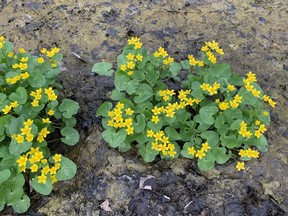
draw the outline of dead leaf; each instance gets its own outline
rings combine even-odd
[[[151,175],[147,175],[146,177],[141,177],[140,179],[139,188],[141,189],[152,190],[152,187],[149,185],[145,185],[144,187],[144,184],[147,180],[152,178],[157,179],[155,177]]]
[[[110,208],[108,199],[106,199],[100,206],[100,208],[104,210],[104,211],[111,212],[112,212],[112,209]]]

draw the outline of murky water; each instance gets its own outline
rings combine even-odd
[[[10,0],[3,0],[0,6],[0,35],[4,34],[8,39],[14,42],[17,48],[22,46],[34,52],[44,47],[55,45],[61,48],[64,58],[63,66],[64,70],[59,78],[64,87],[64,95],[78,101],[81,107],[78,126],[82,136],[82,141],[68,153],[77,163],[79,168],[76,178],[70,182],[60,183],[51,196],[42,197],[32,194],[32,206],[29,215],[178,215],[283,215],[288,212],[287,151],[287,119],[286,115],[288,94],[287,84],[288,72],[288,47],[287,28],[288,24],[287,1],[277,0],[273,1],[269,0],[206,0],[202,1],[190,0],[157,0],[143,1],[129,0],[103,1],[73,0],[69,1],[59,0],[30,1]],[[101,138],[100,133],[101,129],[100,122],[95,116],[96,110],[113,87],[113,80],[96,76],[90,72],[93,62],[104,60],[114,62],[128,38],[133,35],[140,36],[144,44],[152,52],[159,46],[165,47],[172,56],[179,60],[186,58],[189,53],[197,54],[204,41],[215,39],[224,47],[225,55],[220,61],[230,63],[234,71],[242,75],[250,70],[256,72],[260,84],[277,102],[277,108],[271,112],[272,123],[267,134],[269,144],[269,152],[262,155],[260,159],[248,163],[250,170],[244,174],[235,172],[234,163],[216,167],[213,171],[205,173],[199,172],[194,164],[189,160],[176,160],[172,162],[159,161],[148,165],[134,152],[123,154],[108,148]],[[147,175],[153,175],[156,179],[151,179],[152,191],[139,189],[140,178]],[[113,213],[102,210],[99,205],[107,199]],[[80,61],[73,53],[81,56]]]

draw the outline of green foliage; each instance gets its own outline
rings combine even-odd
[[[20,213],[26,212],[30,205],[30,199],[24,192],[30,190],[25,186],[25,179],[30,182],[33,189],[44,195],[50,194],[53,188],[53,184],[58,181],[71,179],[76,174],[76,165],[69,159],[57,154],[51,156],[47,143],[54,132],[59,131],[62,136],[58,139],[68,145],[75,145],[79,140],[79,133],[73,128],[76,124],[76,120],[73,116],[78,112],[79,106],[77,102],[69,99],[63,99],[61,103],[58,99],[58,92],[63,87],[56,81],[56,77],[60,72],[59,61],[63,60],[58,48],[49,50],[43,49],[41,52],[43,57],[39,57],[31,55],[22,48],[17,53],[13,53],[13,44],[0,37],[0,211],[6,206],[12,206],[15,212]]]
[[[190,54],[187,60],[176,63],[162,47],[152,54],[147,53],[139,38],[131,38],[117,59],[117,68],[114,75],[115,88],[110,97],[114,104],[106,101],[98,108],[96,116],[102,116],[104,129],[102,134],[105,141],[112,147],[124,151],[129,150],[133,145],[137,147],[140,154],[146,162],[151,162],[158,156],[165,160],[169,160],[180,156],[196,160],[200,169],[207,170],[214,168],[215,164],[222,164],[239,156],[242,161],[248,160],[259,157],[259,151],[263,152],[267,151],[267,140],[263,134],[270,122],[270,116],[266,110],[266,101],[272,108],[276,104],[268,95],[264,95],[263,91],[257,83],[256,75],[250,72],[244,78],[233,72],[229,64],[218,64],[216,54],[225,54],[215,41],[205,43],[201,50],[203,50],[200,61]],[[95,63],[92,71],[102,75],[112,75],[110,63]],[[178,91],[168,88],[170,80],[174,80],[176,84]],[[236,166],[238,171],[245,170],[244,162],[238,162]],[[187,79],[181,80],[181,72],[188,73]]]

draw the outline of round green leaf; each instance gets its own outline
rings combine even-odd
[[[144,115],[143,114],[139,114],[139,116],[138,114],[136,118],[137,122],[136,124],[135,122],[134,129],[136,133],[140,133],[143,132],[146,126],[146,120]]]
[[[181,69],[181,64],[174,62],[172,64],[171,62],[169,69],[173,77],[177,76]]]
[[[19,86],[16,90],[16,92],[12,92],[14,93],[10,94],[9,99],[12,101],[16,101],[20,104],[25,104],[27,100],[27,93],[26,89],[20,86],[20,88]]]
[[[4,183],[8,178],[9,180],[10,175],[11,177],[11,171],[9,169],[5,169],[1,171],[0,172],[0,185],[3,181]]]
[[[111,76],[112,75],[114,71],[112,69],[113,65],[110,63],[104,62],[101,62],[94,64],[92,68],[92,72],[94,72],[100,75],[109,76]]]
[[[117,132],[112,128],[109,128],[103,132],[102,135],[103,139],[113,148],[115,148],[119,146],[125,140],[126,136],[126,131],[123,129],[122,129]]]
[[[215,162],[208,159],[207,158],[207,154],[204,158],[200,159],[198,159],[198,163],[197,163],[199,168],[204,171],[206,171],[210,170],[214,168],[214,164]]]
[[[30,198],[26,195],[23,196],[23,197],[14,203],[13,203],[12,207],[15,212],[19,213],[23,213],[27,211],[30,206]]]
[[[77,168],[74,162],[67,158],[63,156],[62,155],[60,165],[61,163],[61,168],[58,172],[57,170],[56,179],[59,181],[68,180],[74,177],[76,173],[77,169]]]
[[[45,195],[49,195],[52,191],[53,188],[51,179],[49,175],[48,174],[45,185],[44,183],[38,183],[38,179],[37,175],[36,178],[35,176],[31,183],[32,187],[39,193]],[[58,173],[60,171],[59,169]],[[57,176],[56,177],[57,179]]]
[[[77,130],[71,127],[66,127],[62,129],[61,128],[61,132],[60,130],[62,136],[65,136],[61,138],[61,141],[66,144],[69,145],[74,145],[78,142],[80,137],[79,138],[79,134]]]
[[[45,78],[39,69],[35,69],[30,75],[28,79],[29,84],[30,82],[31,87],[35,88],[39,88],[44,86],[46,82],[46,79]]]
[[[97,109],[96,116],[97,117],[101,116],[105,117],[108,117],[108,113],[112,108],[113,106],[111,102],[106,101]]]
[[[59,110],[63,113],[63,117],[66,118],[70,118],[77,113],[79,108],[79,104],[76,102],[72,100],[68,99],[64,99],[61,104],[60,103]]]
[[[151,87],[147,84],[141,84],[142,85],[139,85],[138,89],[137,87],[136,94],[139,95],[134,98],[134,102],[140,104],[138,103],[142,103],[148,99],[153,96],[153,92]]]
[[[219,137],[218,133],[217,133],[214,131],[206,131],[201,133],[201,138],[206,139],[210,147],[211,146],[215,146],[217,145],[219,141]]]
[[[212,125],[215,121],[215,120],[212,116],[218,112],[219,111],[218,107],[214,106],[204,106],[206,107],[202,107],[199,112],[200,116],[200,117],[203,121],[204,122],[206,123],[204,124]]]

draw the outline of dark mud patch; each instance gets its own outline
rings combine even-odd
[[[32,193],[32,203],[27,215],[285,215],[288,211],[287,155],[287,126],[288,122],[286,114],[288,94],[287,85],[288,46],[286,33],[288,17],[284,1],[209,1],[168,1],[164,0],[142,1],[88,1],[84,0],[72,1],[33,1],[7,0],[0,3],[0,22],[2,34],[15,43],[17,49],[22,46],[35,53],[43,47],[59,46],[64,56],[62,75],[58,77],[63,86],[62,95],[78,101],[81,108],[77,118],[79,122],[77,126],[82,136],[81,142],[66,153],[78,164],[78,172],[73,180],[58,184],[51,195],[44,197]],[[92,75],[91,69],[94,62],[103,60],[115,63],[118,56],[128,37],[140,36],[147,49],[153,51],[159,46],[165,47],[172,56],[178,60],[186,58],[188,54],[197,54],[204,41],[215,39],[222,45],[226,54],[220,61],[230,63],[234,71],[242,75],[251,70],[256,73],[260,84],[277,102],[277,108],[271,112],[272,122],[267,136],[270,147],[269,152],[261,155],[261,159],[248,162],[250,169],[245,173],[236,173],[234,161],[222,166],[218,166],[210,172],[200,172],[192,161],[179,159],[172,162],[162,161],[147,164],[133,151],[124,154],[110,149],[100,136],[101,120],[95,117],[95,113],[100,104],[108,98],[109,93],[113,88],[113,79]],[[152,190],[139,189],[140,178],[150,175],[156,177],[148,182]],[[99,207],[105,200],[109,201],[113,213],[105,211]],[[11,209],[7,209],[3,214],[13,215]]]

